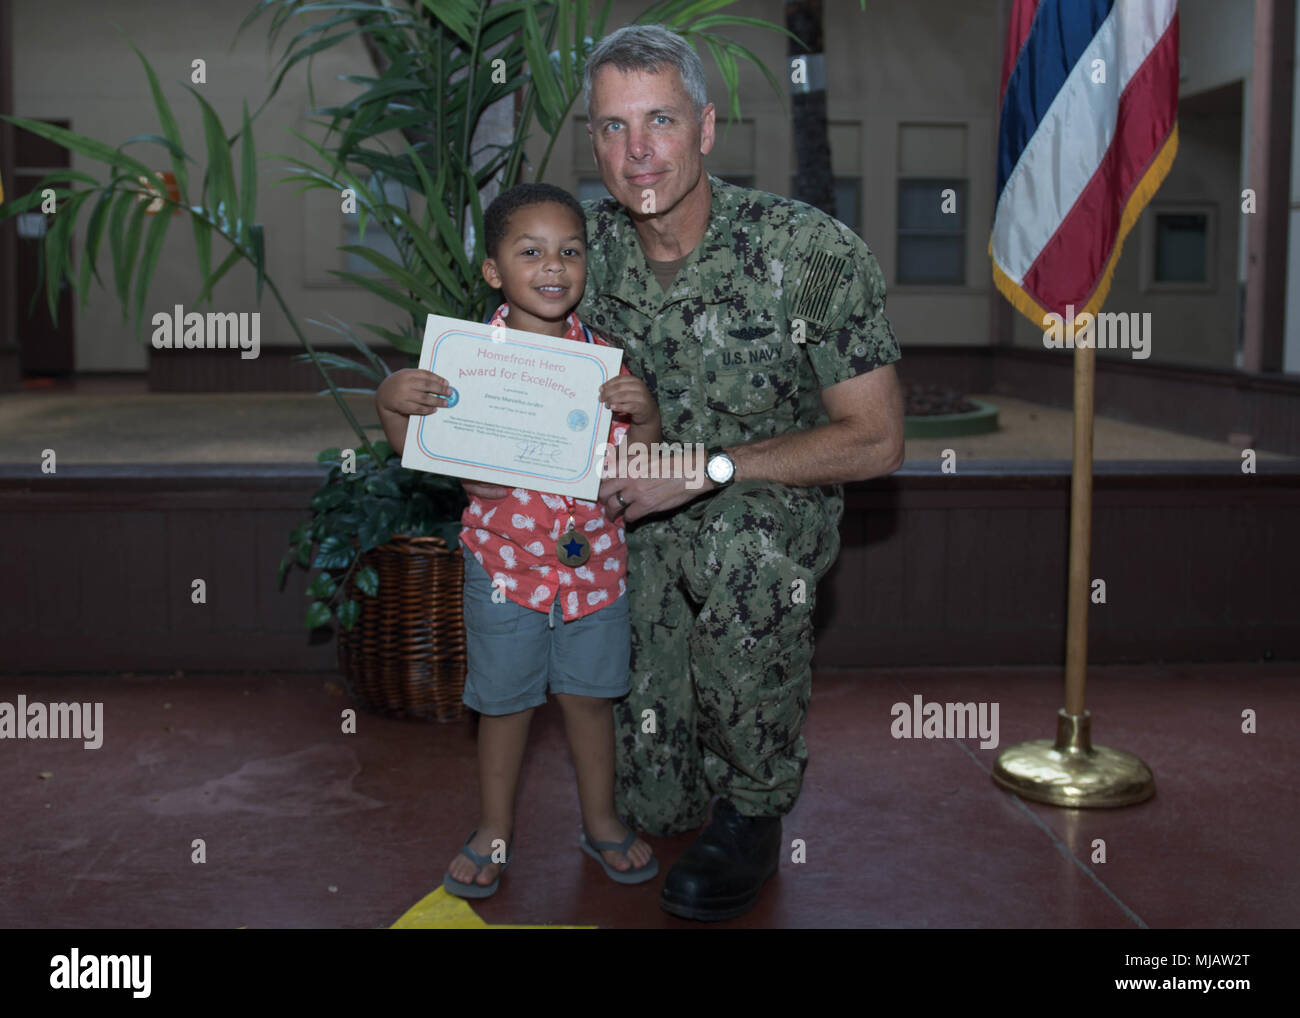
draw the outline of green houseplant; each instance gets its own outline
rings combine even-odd
[[[355,450],[327,449],[317,457],[329,474],[311,501],[312,516],[293,530],[279,579],[295,564],[319,572],[310,582],[306,625],[312,629],[335,620],[347,631],[356,623],[365,598],[380,594],[380,579],[365,557],[399,537],[434,538],[455,550],[464,497],[457,480],[403,469],[388,443],[370,440],[342,394],[373,391],[389,369],[349,324],[314,322],[343,336],[356,354],[316,350],[266,268],[266,236],[256,217],[258,162],[252,124],[294,67],[352,38],[362,41],[373,67],[348,78],[359,90],[347,103],[315,110],[320,140],[300,136],[312,157],[284,157],[292,167],[282,180],[352,195],[361,228],[383,230],[398,253],[396,260],[364,244],[340,248],[368,261],[379,274],[334,273],[379,296],[402,316],[397,322],[361,326],[415,361],[426,314],[482,320],[490,294],[477,269],[483,258],[481,192],[493,183],[512,184],[524,176],[527,143],[539,129],[548,140],[531,177],[542,179],[559,130],[582,94],[582,63],[605,29],[611,2],[487,2],[483,0],[259,0],[239,29],[264,25],[272,48],[290,24],[300,25],[275,62],[275,78],[260,108],[250,115],[246,102],[239,130],[231,132],[193,87],[207,148],[204,170],[184,148],[178,124],[151,65],[138,49],[159,121],[158,133],[137,135],[117,147],[38,121],[7,116],[14,124],[107,167],[106,181],[68,170],[49,175],[30,194],[0,206],[0,220],[36,207],[48,186],[59,203],[43,247],[44,283],[53,316],[61,280],[67,276],[83,305],[93,276],[102,283],[97,262],[105,239],[124,319],[133,312],[140,333],[145,301],[174,210],[192,224],[201,288],[195,307],[210,299],[214,285],[240,260],[253,265],[258,299],[271,294],[357,438]],[[666,24],[712,54],[725,82],[732,117],[739,115],[739,60],[753,62],[780,93],[779,82],[753,53],[717,30],[743,26],[786,32],[761,19],[722,13],[734,0],[659,0],[634,20]],[[489,107],[514,96],[515,120],[510,130],[479,136]],[[164,150],[169,177],[126,151],[138,143]],[[81,213],[86,210],[80,268],[72,272],[73,237]],[[371,387],[339,386],[332,376],[338,370],[360,375]],[[230,248],[213,267],[213,239]],[[392,199],[391,183],[399,184],[403,198]]]

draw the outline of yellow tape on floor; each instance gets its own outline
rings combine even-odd
[[[445,888],[440,886],[412,907],[392,925],[391,929],[594,929],[597,926],[488,924],[475,913],[467,901],[449,893]]]

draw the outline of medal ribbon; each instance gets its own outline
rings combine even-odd
[[[574,500],[568,495],[559,495],[569,513],[568,527],[556,543],[557,558],[564,566],[579,567],[586,562],[590,554],[590,540],[575,531],[573,514]],[[584,324],[582,328],[584,342],[593,344],[594,340],[590,331]],[[565,547],[571,544],[577,544],[579,548],[577,553],[571,554]]]

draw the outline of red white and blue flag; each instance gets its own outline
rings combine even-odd
[[[1015,0],[1002,67],[1002,93],[997,161],[997,198],[990,248],[995,283],[1008,300],[1041,327],[1048,311],[1068,319],[1065,309],[1096,314],[1105,299],[1124,239],[1167,174],[1177,149],[1178,21],[1176,0]]]

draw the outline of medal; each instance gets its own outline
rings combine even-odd
[[[576,567],[583,565],[588,559],[591,551],[590,541],[583,535],[574,529],[574,518],[570,514],[567,531],[559,539],[555,547],[558,560],[563,566]]]

